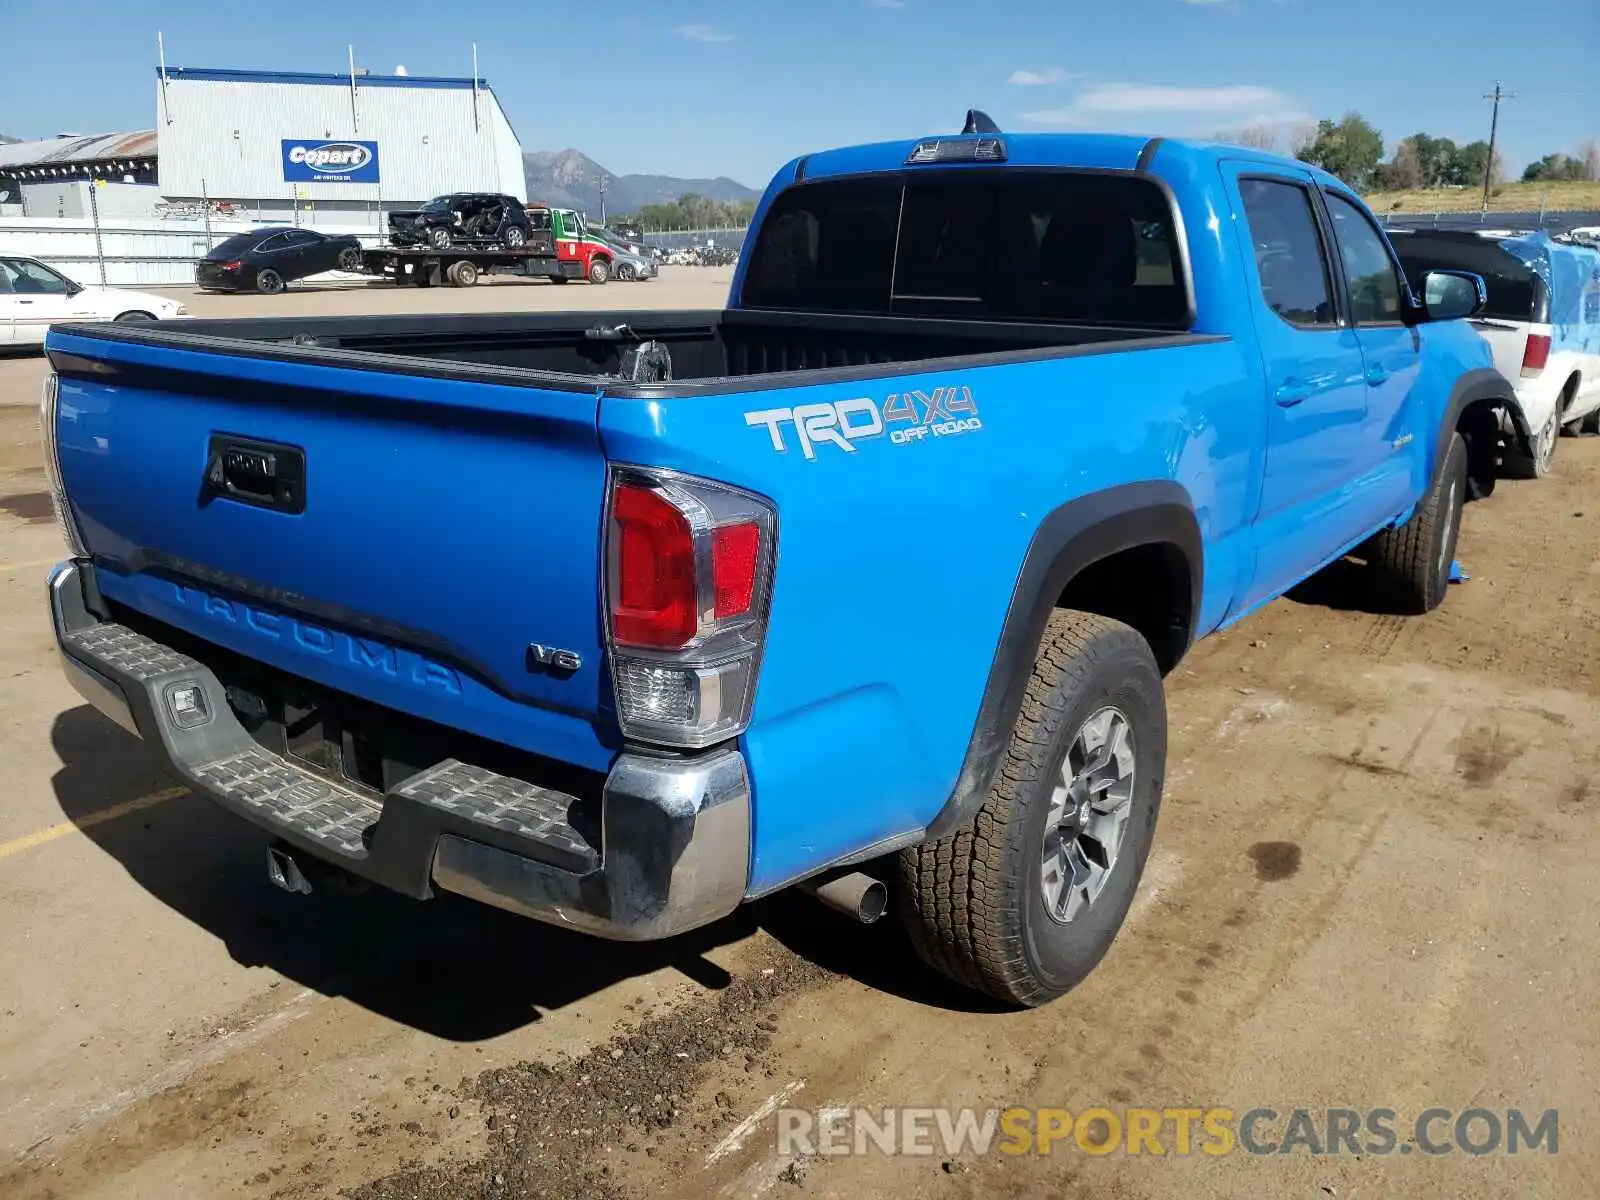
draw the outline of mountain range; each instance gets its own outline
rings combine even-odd
[[[523,158],[528,200],[558,207],[569,207],[597,215],[602,209],[599,181],[602,176],[607,180],[604,207],[608,212],[633,214],[645,205],[671,203],[686,194],[696,194],[725,203],[759,199],[760,192],[725,177],[710,179],[684,179],[670,176],[639,174],[619,175],[604,168],[579,150],[525,152]]]

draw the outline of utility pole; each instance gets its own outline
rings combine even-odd
[[[1483,98],[1494,101],[1488,152],[1484,175],[1482,206],[1483,211],[1487,211],[1489,202],[1497,139],[1498,109],[1502,100],[1516,98],[1516,93],[1503,91],[1500,83],[1497,79],[1494,93],[1484,94]]]
[[[598,188],[601,205],[601,219],[600,224],[603,228],[606,224],[606,206],[607,178],[606,174],[602,172],[598,178]]]

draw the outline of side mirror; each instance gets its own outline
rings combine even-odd
[[[1422,310],[1427,321],[1442,321],[1471,317],[1481,311],[1487,303],[1487,287],[1482,277],[1474,273],[1450,270],[1436,270],[1425,273],[1422,280]]]

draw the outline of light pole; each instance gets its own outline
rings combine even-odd
[[[601,208],[601,215],[600,226],[606,227],[606,197],[608,178],[606,174],[603,172],[598,175],[598,186]]]

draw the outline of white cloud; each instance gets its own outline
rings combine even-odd
[[[1020,86],[1047,86],[1057,84],[1074,77],[1059,68],[1050,68],[1042,71],[1036,71],[1021,69],[1014,71],[1008,80],[1009,84]]]
[[[1287,99],[1273,89],[1250,85],[1239,85],[1203,88],[1182,88],[1134,84],[1109,83],[1092,87],[1079,96],[1077,103],[1088,110],[1098,112],[1150,112],[1173,111],[1226,112],[1271,108],[1284,105]]]
[[[1306,124],[1316,124],[1318,118],[1313,114],[1298,109],[1284,109],[1257,113],[1238,123],[1241,127],[1258,126],[1294,126]]]
[[[1202,88],[1186,88],[1124,83],[1106,83],[1088,87],[1069,106],[1023,113],[1023,118],[1034,123],[1070,127],[1082,127],[1105,123],[1105,118],[1134,114],[1167,113],[1244,114],[1255,112],[1289,112],[1294,107],[1289,99],[1271,88],[1253,85],[1236,85]]]
[[[732,35],[708,25],[696,23],[678,25],[672,31],[675,36],[690,41],[704,43],[727,43],[733,40]]]

